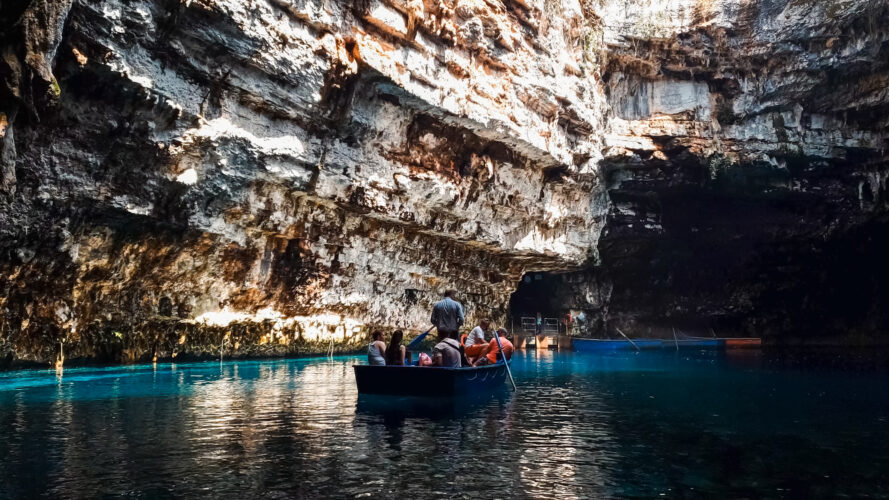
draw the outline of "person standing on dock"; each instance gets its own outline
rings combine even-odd
[[[437,329],[439,339],[454,338],[459,338],[458,331],[464,322],[464,313],[462,305],[456,299],[456,291],[452,289],[447,289],[444,294],[444,298],[436,303],[433,307],[431,318],[431,322]]]

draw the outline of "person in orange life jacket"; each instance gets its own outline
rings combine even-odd
[[[497,342],[497,338],[493,338],[488,344],[477,361],[472,366],[482,366],[488,364],[493,364],[497,362],[497,357],[500,352],[500,348]],[[496,336],[498,336],[503,349],[503,355],[506,361],[510,360],[514,350],[514,346],[506,337],[507,333],[505,329],[501,328],[497,330]]]
[[[481,320],[478,326],[473,329],[465,339],[465,354],[471,364],[478,359],[482,352],[488,345],[485,339],[485,332],[487,332],[490,327],[490,320],[486,318]]]

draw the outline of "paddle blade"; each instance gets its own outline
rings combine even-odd
[[[418,336],[409,343],[406,350],[410,350],[418,347],[423,340],[424,340],[431,330],[431,328]]]

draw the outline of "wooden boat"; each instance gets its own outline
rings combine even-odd
[[[626,340],[583,339],[573,339],[574,350],[580,352],[604,351],[615,350],[634,350],[638,347],[640,349],[658,349],[662,347],[662,341],[658,339],[634,339],[632,343]]]
[[[758,338],[709,338],[681,336],[678,340],[660,339],[633,339],[633,343],[640,349],[679,348],[714,349],[759,348],[762,340]],[[580,339],[573,339],[574,350],[578,352],[597,352],[615,350],[635,350],[634,345],[626,340]]]
[[[692,347],[719,348],[729,349],[738,348],[757,348],[761,346],[761,339],[757,338],[705,337],[697,337],[686,335],[682,332],[678,332],[678,342],[681,348],[685,344]]]
[[[725,348],[729,349],[740,348],[757,348],[761,347],[761,338],[723,338]]]
[[[353,365],[357,385],[359,394],[377,394],[410,396],[451,397],[493,390],[503,385],[507,377],[506,367],[502,362],[497,364],[478,367],[452,368],[407,366],[385,366]]]
[[[665,340],[664,345],[665,348],[678,346],[680,348],[692,348],[715,349],[721,347],[721,343],[719,339],[706,339],[703,338],[699,339],[680,339],[672,342]]]

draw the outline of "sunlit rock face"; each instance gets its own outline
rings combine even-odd
[[[471,317],[504,315],[510,292],[526,268],[574,269],[596,258],[596,244],[607,208],[597,168],[606,102],[596,78],[578,66],[585,57],[578,42],[585,16],[577,5],[551,5],[548,16],[536,5],[465,2],[226,1],[56,2],[34,0],[3,7],[4,19],[37,19],[9,38],[5,67],[13,69],[5,86],[1,291],[3,349],[9,360],[51,361],[57,357],[126,360],[191,356],[273,355],[348,349],[363,343],[369,327],[426,329],[431,305],[448,286],[458,289]]]
[[[884,2],[737,1],[315,0],[62,1],[23,0],[0,5],[3,51],[0,74],[0,348],[7,361],[88,358],[119,361],[194,356],[282,355],[354,348],[364,342],[368,327],[426,329],[430,307],[445,287],[458,288],[471,317],[505,318],[509,296],[526,270],[570,272],[575,306],[589,310],[603,330],[614,322],[635,327],[694,320],[721,328],[793,330],[837,299],[823,288],[882,222],[886,199],[887,14]],[[886,297],[878,273],[870,272],[868,297]],[[861,315],[871,331],[887,323],[875,312]],[[883,270],[873,245],[860,265]],[[802,312],[778,318],[787,307]]]

